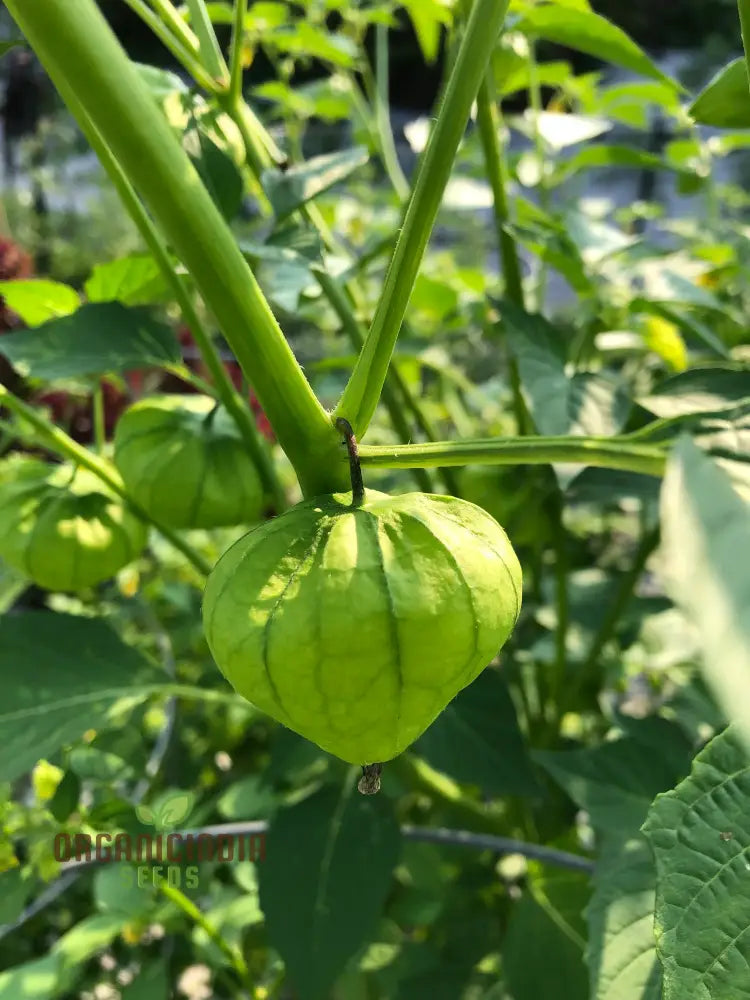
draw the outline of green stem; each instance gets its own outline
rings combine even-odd
[[[389,83],[388,26],[379,24],[375,27],[375,84],[372,95],[374,106],[376,128],[382,161],[391,183],[400,201],[406,201],[410,192],[410,185],[400,165],[394,141],[390,118]]]
[[[124,499],[136,514],[144,521],[151,524],[177,549],[183,554],[202,575],[207,576],[211,570],[211,566],[183,539],[175,531],[154,521],[129,497],[113,465],[100,456],[95,455],[49,421],[39,412],[16,397],[5,387],[0,384],[0,403],[28,423],[55,452],[93,473],[116,494]]]
[[[240,983],[250,996],[255,996],[255,988],[246,962],[239,948],[229,943],[220,932],[185,894],[164,881],[160,881],[156,887],[161,893],[181,910],[183,914],[204,931],[209,938],[225,956],[229,962]]]
[[[336,281],[321,267],[313,267],[312,269],[326,297],[338,316],[344,330],[355,349],[359,352],[364,342],[365,334],[352,310],[345,294]],[[411,430],[403,414],[404,394],[410,394],[410,390],[400,378],[394,364],[389,371],[387,380],[383,388],[383,399],[395,431],[404,442],[411,438]],[[426,492],[434,492],[434,484],[427,470],[416,468],[414,474],[420,489]]]
[[[195,306],[192,296],[173,264],[171,256],[158,231],[117,161],[73,93],[65,89],[60,92],[74,113],[89,143],[99,159],[172,291],[187,325],[213,380],[216,392],[235,423],[255,464],[264,487],[278,513],[287,506],[285,493],[267,449],[261,440],[253,415],[245,402],[236,391],[212,338],[206,329]],[[203,385],[201,380],[187,370],[174,372],[204,392],[213,393],[212,389]]]
[[[391,468],[462,466],[474,464],[518,465],[547,465],[553,463],[566,463],[625,470],[659,477],[664,474],[666,455],[662,449],[641,445],[628,445],[609,438],[565,437],[539,437],[530,436],[522,438],[497,438],[465,441],[426,443],[398,446],[374,446],[360,445],[359,454],[363,465]]]
[[[230,84],[229,71],[220,49],[204,0],[186,0],[192,26],[198,41],[202,64],[213,78],[220,89],[226,89]]]
[[[248,5],[248,0],[235,0],[230,55],[230,96],[233,102],[239,103],[242,99],[243,67],[242,63],[243,53],[244,28]]]
[[[209,92],[215,92],[216,84],[205,70],[200,61],[196,52],[192,51],[177,37],[143,0],[124,0],[133,12],[137,14],[188,73],[192,76],[199,85]]]
[[[57,86],[73,91],[132,185],[139,190],[158,224],[191,274],[251,384],[301,482],[304,494],[311,496],[346,487],[338,459],[339,441],[331,420],[314,395],[237,244],[193,166],[138,73],[125,54],[93,0],[39,0],[31,5],[23,0],[9,0],[6,5]]]
[[[198,59],[199,55],[199,43],[195,34],[170,0],[150,0],[150,4],[155,10],[161,20],[172,32],[175,37],[182,42],[185,49]]]
[[[566,537],[563,515],[563,500],[560,489],[555,482],[555,491],[549,505],[550,520],[552,525],[553,544],[555,560],[555,595],[556,617],[555,642],[555,659],[550,687],[549,698],[551,715],[555,720],[560,718],[560,703],[565,684],[567,668],[567,638],[569,623],[568,574],[568,563]]]
[[[98,380],[93,390],[92,397],[92,408],[94,440],[96,453],[100,456],[104,454],[106,439],[104,401],[104,394],[101,380]]]
[[[394,347],[452,167],[453,161],[475,98],[508,6],[508,0],[477,0],[473,8],[454,68],[448,83],[440,111],[421,161],[402,227],[365,345],[335,412],[351,421],[358,439],[363,436],[375,411]]]
[[[539,190],[541,207],[546,213],[550,210],[550,195],[547,179],[547,155],[545,145],[540,128],[540,118],[542,111],[542,97],[536,57],[535,40],[529,37],[528,41],[529,99],[533,115],[533,133],[535,149],[540,173]],[[540,258],[538,267],[535,296],[536,309],[541,312],[544,308],[547,270],[544,259]]]
[[[491,77],[487,74],[478,91],[477,104],[477,127],[484,156],[486,173],[493,193],[493,214],[505,285],[505,295],[517,305],[524,309],[524,297],[520,263],[516,243],[506,228],[510,219],[507,195],[508,178],[503,149],[500,142],[501,122],[494,95]]]

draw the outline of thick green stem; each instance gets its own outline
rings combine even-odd
[[[364,342],[365,334],[351,308],[344,292],[335,280],[322,268],[313,267],[313,271],[326,297],[340,319],[343,329],[355,349],[359,352]],[[400,379],[393,365],[383,388],[383,399],[395,431],[404,442],[411,438],[411,430],[404,416],[404,392],[409,393],[408,387],[402,382],[396,384],[395,376]],[[426,492],[434,492],[434,484],[429,474],[424,469],[416,468],[414,474],[420,489]]]
[[[397,446],[359,446],[361,464],[389,468],[460,466],[475,464],[518,465],[547,465],[553,463],[565,463],[624,470],[658,477],[664,474],[666,455],[660,448],[620,443],[615,439],[576,437],[539,437],[530,436],[522,438],[500,438],[465,441],[428,443]]]
[[[29,424],[49,446],[51,450],[74,463],[90,471],[114,492],[123,498],[138,516],[146,522],[152,524],[177,549],[183,553],[201,575],[207,576],[211,570],[210,565],[177,533],[171,529],[155,522],[129,497],[113,465],[100,456],[94,454],[49,421],[37,410],[29,406],[15,396],[5,387],[0,384],[0,405],[10,410]]]
[[[7,7],[56,84],[69,85],[132,184],[139,191],[181,260],[186,265],[253,387],[285,451],[298,474],[304,493],[310,496],[346,487],[338,459],[339,441],[331,420],[313,393],[231,233],[146,86],[117,41],[93,0],[39,0],[31,5],[23,0],[9,0]]]
[[[84,134],[108,175],[172,291],[187,325],[213,380],[216,393],[233,419],[258,470],[263,485],[278,512],[283,511],[287,505],[285,493],[267,449],[261,440],[254,418],[247,405],[236,391],[211,337],[204,325],[194,304],[192,295],[178,274],[168,250],[155,226],[117,161],[73,93],[67,88],[61,90],[62,96],[77,118]],[[192,373],[177,371],[178,377],[189,380],[205,393],[206,388]]]
[[[454,158],[507,8],[509,0],[476,0],[456,62],[447,87],[439,114],[420,165],[399,238],[386,277],[381,295],[365,345],[335,413],[350,420],[358,437],[362,438],[375,411],[394,347],[453,164]]]
[[[171,0],[150,0],[151,5],[159,16],[160,20],[170,29],[173,35],[181,41],[185,48],[195,57],[199,58],[199,45],[197,37],[177,10]]]

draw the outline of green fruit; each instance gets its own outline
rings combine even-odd
[[[96,476],[82,468],[75,469],[70,465],[50,465],[36,460],[24,459],[5,462],[0,475],[0,558],[25,575],[42,588],[53,591],[77,591],[108,579],[140,553],[146,542],[146,528]]]
[[[362,505],[353,507],[350,494],[327,495],[304,503],[251,531],[226,552],[210,575],[202,604],[205,633],[216,663],[237,692],[282,723],[346,761],[361,764],[387,761],[400,753],[420,735],[460,690],[473,681],[506,641],[517,620],[521,599],[521,568],[504,530],[479,507],[456,498],[415,493],[396,497],[369,490]]]
[[[255,467],[234,423],[223,408],[217,408],[214,400],[207,396],[164,395],[148,397],[131,406],[118,421],[115,434],[115,461],[130,495],[154,521],[178,528],[209,528],[247,523],[258,520],[262,512],[263,490]]]

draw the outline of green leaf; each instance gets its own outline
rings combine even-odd
[[[442,26],[451,24],[451,5],[443,0],[404,0],[403,5],[406,9],[413,26],[423,56],[426,63],[431,64],[435,62],[439,53],[440,36]]]
[[[283,219],[303,205],[346,178],[368,161],[369,154],[362,146],[351,149],[316,157],[283,172],[279,170],[265,170],[262,176],[262,183],[272,205],[277,219]]]
[[[750,398],[750,371],[715,366],[708,368],[695,368],[669,378],[660,384],[649,396],[638,398],[638,404],[661,418],[669,418],[700,413],[714,413],[731,407]]]
[[[587,911],[589,934],[587,957],[590,974],[591,1000],[661,1000],[661,969],[657,957],[653,930],[655,898],[656,872],[652,854],[643,836],[606,835],[593,878],[593,893]]]
[[[745,58],[736,58],[726,65],[715,75],[690,106],[688,112],[697,123],[722,128],[746,128],[750,126],[750,91]]]
[[[750,757],[739,733],[729,729],[718,736],[696,757],[690,776],[672,791],[657,798],[643,828],[656,858],[657,882],[655,926],[658,952],[664,969],[663,986],[664,1000],[683,1000],[688,997],[698,1000],[743,1000],[750,995],[750,894],[747,890],[750,831],[747,806],[750,795]]]
[[[106,725],[112,705],[123,696],[141,700],[145,683],[158,681],[160,674],[133,649],[127,646],[101,620],[46,612],[28,612],[5,617],[0,624],[0,674],[3,678],[3,702],[0,708],[0,744],[4,748],[0,760],[0,780],[13,780],[33,766],[39,759],[49,757],[62,746],[77,739],[87,730]]]
[[[626,33],[605,18],[591,11],[573,9],[554,4],[545,4],[527,8],[517,28],[527,35],[547,40],[631,70],[639,74],[676,86]]]
[[[613,435],[624,425],[630,406],[629,400],[616,382],[604,376],[590,373],[577,373],[571,377],[566,371],[565,346],[560,334],[543,316],[526,312],[509,302],[503,301],[499,306],[509,347],[517,361],[525,400],[539,433],[543,435],[587,435],[602,436]]]
[[[217,808],[222,817],[230,820],[263,819],[268,817],[276,804],[277,795],[273,788],[265,782],[264,776],[253,774],[234,782],[221,796],[217,803]]]
[[[361,796],[350,782],[345,789],[326,787],[302,801],[278,811],[267,834],[267,859],[259,870],[260,902],[266,917],[269,943],[281,953],[301,1000],[316,1000],[329,995],[330,987],[348,960],[372,934],[391,886],[391,876],[400,850],[400,832],[388,801],[382,796]]]
[[[538,788],[518,724],[514,707],[505,683],[497,671],[488,669],[456,697],[416,743],[415,750],[432,766],[459,781],[477,785],[486,793],[492,795],[535,795]]]
[[[0,294],[9,308],[18,315],[27,326],[35,327],[52,318],[66,316],[76,311],[81,303],[77,292],[67,285],[52,281],[39,279],[0,281]]]
[[[674,449],[668,463],[661,500],[662,547],[664,584],[669,594],[696,629],[703,655],[703,669],[706,680],[729,718],[735,721],[750,746],[750,703],[747,694],[750,683],[750,570],[745,554],[750,552],[750,505],[742,500],[732,487],[727,474],[688,439],[682,439]]]
[[[231,221],[237,214],[241,206],[243,194],[243,179],[237,166],[230,156],[216,144],[201,127],[191,127],[184,134],[182,144],[192,161],[212,199],[227,221]]]
[[[166,283],[154,258],[147,254],[134,254],[102,264],[96,265],[84,286],[86,297],[91,302],[103,302],[118,301],[127,306],[145,305],[162,301],[167,293]]]
[[[279,51],[307,59],[317,59],[335,66],[345,68],[352,68],[359,54],[358,48],[350,38],[342,34],[328,32],[306,20],[300,20],[291,25],[286,25],[273,33],[273,44]]]
[[[604,743],[596,747],[564,752],[537,751],[532,754],[533,759],[542,765],[578,806],[588,812],[595,828],[618,833],[624,830],[636,830],[644,818],[656,794],[673,786],[689,767],[690,751],[684,736],[676,725],[660,720],[661,745],[658,752],[640,733]]]
[[[143,888],[138,885],[136,877],[136,868],[124,861],[102,865],[95,873],[93,881],[93,897],[96,907],[104,913],[118,914],[130,920],[135,920],[149,912],[153,904],[153,893],[147,888]]]
[[[50,320],[33,331],[21,331],[4,336],[0,342],[0,350],[21,374],[48,380],[127,371],[150,366],[161,366],[177,363],[180,359],[180,350],[172,329],[164,323],[155,319],[144,308],[128,308],[117,302],[85,304],[72,315]]]
[[[174,92],[187,93],[188,88],[184,81],[174,73],[151,65],[135,63],[135,66],[144,82],[156,100],[160,102]]]
[[[529,884],[520,901],[514,904],[502,948],[503,970],[512,1000],[588,1000],[588,977],[584,960],[585,930],[582,924],[582,916],[588,897],[588,878],[585,874],[563,871],[543,872],[539,866],[531,864]]]
[[[23,910],[31,890],[31,881],[24,874],[20,866],[0,873],[0,928],[17,920]]]
[[[70,753],[69,760],[72,771],[81,779],[94,779],[105,782],[110,782],[130,776],[133,768],[117,754],[105,752],[95,747],[87,746],[75,747]]]

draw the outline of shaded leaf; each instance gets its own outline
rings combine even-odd
[[[316,1000],[328,995],[331,985],[346,963],[373,931],[390,888],[392,871],[399,857],[400,833],[389,803],[383,796],[360,796],[351,782],[345,789],[326,787],[304,800],[278,811],[267,834],[267,859],[259,870],[260,902],[267,921],[269,941],[281,954],[301,1000]]]
[[[661,418],[668,418],[699,413],[712,413],[725,409],[750,398],[750,371],[717,367],[695,368],[667,379],[659,385],[649,396],[638,398],[638,404]]]
[[[46,612],[28,612],[6,617],[0,624],[0,674],[3,678],[3,702],[0,708],[0,740],[3,750],[0,760],[0,780],[12,780],[25,772],[41,758],[50,756],[62,746],[78,738],[86,730],[105,725],[112,705],[122,697],[143,698],[144,683],[157,681],[160,675],[138,652],[127,646],[101,620]]]
[[[644,838],[639,835],[612,834],[606,835],[593,878],[593,894],[587,910],[589,937],[587,956],[590,974],[591,1000],[661,1000],[661,968],[657,958],[653,928],[655,899],[656,872],[652,854]]]
[[[88,375],[123,372],[149,366],[159,366],[177,363],[180,359],[180,350],[172,329],[166,324],[155,319],[143,308],[128,308],[117,302],[86,304],[71,315],[48,321],[33,331],[20,331],[4,336],[0,342],[0,350],[20,373],[42,379],[59,379]]]
[[[497,671],[489,669],[482,672],[473,683],[456,697],[416,743],[415,749],[429,764],[459,781],[477,785],[486,793],[492,795],[535,795],[538,789],[507,686]]]
[[[509,347],[518,364],[525,401],[541,435],[573,434],[603,436],[615,434],[625,423],[630,405],[629,400],[616,382],[604,376],[590,373],[577,373],[571,377],[566,371],[565,344],[560,333],[541,315],[528,313],[504,300],[499,306]]]
[[[582,916],[588,897],[588,875],[563,871],[543,872],[540,866],[531,864],[529,884],[520,901],[515,903],[502,947],[503,969],[509,990],[514,1000],[588,1000],[588,978],[584,958],[585,943]]]
[[[658,754],[647,740],[630,736],[607,742],[595,747],[563,752],[537,751],[532,754],[534,760],[541,764],[579,807],[587,811],[595,828],[619,833],[623,830],[635,830],[643,820],[656,793],[672,787],[689,766],[690,752],[686,739],[677,726],[665,722],[661,729],[663,743]]]
[[[657,882],[655,922],[658,952],[664,969],[663,988],[664,1000],[684,1000],[687,996],[702,1000],[741,1000],[750,994],[750,894],[747,889],[750,831],[747,804],[750,793],[750,756],[738,733],[730,729],[719,735],[696,757],[691,774],[672,791],[657,798],[643,828],[656,858]]]
[[[750,507],[733,489],[725,472],[688,439],[682,439],[675,447],[669,461],[662,491],[661,511],[664,584],[669,594],[696,628],[703,655],[703,667],[706,680],[729,718],[735,720],[750,747],[750,703],[747,694],[750,684],[750,568],[745,554],[750,552]]]
[[[368,151],[360,146],[349,150],[318,156],[283,172],[279,170],[268,170],[263,173],[262,182],[278,220],[284,218],[301,206],[346,178],[368,160]]]
[[[230,221],[235,217],[241,206],[243,194],[243,179],[237,166],[230,156],[200,127],[191,127],[184,133],[182,144],[194,165],[212,199],[226,220]]]

